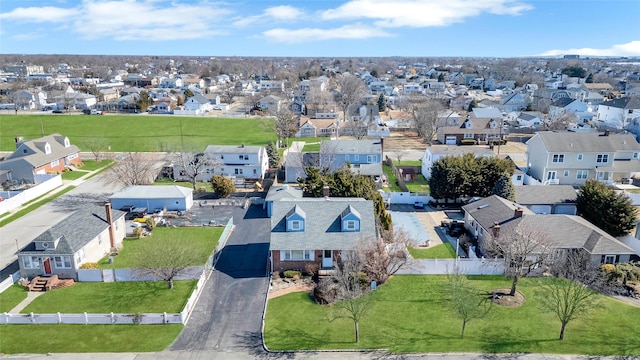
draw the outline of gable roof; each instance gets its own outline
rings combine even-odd
[[[492,118],[498,120],[502,118],[502,114],[500,110],[496,108],[473,108],[472,111],[473,116],[477,119],[488,119]]]
[[[465,154],[470,153],[474,154],[477,156],[494,154],[493,150],[490,149],[486,146],[466,146],[444,145],[433,145],[424,150],[430,152],[434,155],[457,156],[461,156]]]
[[[577,101],[578,100],[566,97],[562,97],[554,101],[550,106],[553,106],[563,108],[567,106],[575,101]]]
[[[34,241],[44,241],[53,242],[58,239],[60,240],[55,250],[46,250],[47,254],[73,254],[86,245],[97,236],[109,227],[106,218],[105,209],[103,205],[89,204],[85,204],[72,214],[38,236],[20,253],[36,253],[41,254],[44,250],[36,251]],[[112,209],[112,217],[114,222],[127,214],[123,211]]]
[[[64,146],[66,137],[57,133],[36,139],[24,142],[18,145],[16,150],[6,158],[6,160],[21,159],[25,160],[34,167],[37,167],[79,152],[79,150],[77,146],[71,144],[67,147]],[[45,151],[45,145],[47,142],[50,146],[51,151],[48,155]]]
[[[323,140],[321,143],[321,148],[320,153],[335,154],[378,154],[382,153],[382,145],[380,140]]]
[[[303,198],[303,192],[301,188],[296,186],[292,186],[285,184],[281,186],[271,186],[266,196],[265,201],[275,201],[290,198]]]
[[[518,204],[527,205],[540,205],[564,203],[575,203],[577,198],[577,191],[570,185],[537,186],[524,186],[515,186],[515,199]]]
[[[634,134],[611,134],[607,136],[596,133],[586,133],[546,131],[537,132],[534,138],[539,136],[547,151],[552,152],[612,152],[629,150],[640,150],[640,145],[636,140]]]
[[[484,229],[489,230],[494,224],[496,222],[501,225],[515,219],[515,211],[518,209],[522,209],[524,215],[535,215],[532,211],[518,204],[493,194],[492,196],[473,202],[462,207],[462,209],[475,219]]]
[[[375,218],[373,206],[373,201],[360,198],[303,198],[293,199],[274,201],[272,210],[271,225],[271,235],[270,250],[341,250],[352,249],[361,241],[368,238],[374,239],[376,235]],[[285,218],[290,211],[297,207],[306,213],[304,232],[286,232]],[[349,206],[360,215],[360,232],[341,232],[341,214]]]
[[[619,98],[604,102],[599,105],[601,106],[606,106],[624,109],[640,109],[640,99],[633,97],[622,97],[624,98]]]
[[[250,146],[238,145],[240,146],[232,145],[210,145],[205,148],[205,153],[210,154],[250,154],[254,153],[259,155],[263,148],[262,146]]]
[[[193,189],[175,185],[133,185],[135,186],[130,186],[113,194],[110,199],[157,199],[180,198],[185,198],[189,196],[193,193]]]

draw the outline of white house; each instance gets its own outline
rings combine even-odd
[[[599,124],[620,129],[626,128],[635,118],[640,118],[640,99],[633,97],[625,97],[601,103],[598,107],[597,118]]]
[[[197,94],[187,99],[184,103],[185,110],[192,111],[198,113],[207,112],[212,110],[213,106],[210,101],[200,94]]]
[[[268,169],[268,156],[265,148],[261,146],[245,146],[244,144],[239,146],[229,145],[208,145],[203,154],[211,163],[205,167],[202,172],[197,178],[198,181],[202,181],[209,182],[214,175],[219,175],[239,179],[252,180],[262,180]],[[185,181],[189,180],[186,171],[178,164],[174,164],[174,179],[180,181]]]

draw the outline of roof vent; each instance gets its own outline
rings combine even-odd
[[[483,204],[479,206],[478,205],[478,209],[483,209],[489,206],[489,204]]]

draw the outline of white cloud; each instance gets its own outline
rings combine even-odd
[[[321,19],[329,20],[370,19],[375,21],[376,26],[387,27],[423,27],[444,26],[464,21],[465,19],[486,13],[500,15],[519,15],[526,11],[533,9],[532,5],[512,0],[485,0],[481,1],[475,0],[402,0],[398,1],[390,0],[352,0],[336,8],[327,10],[321,13]]]
[[[593,48],[577,48],[558,50],[549,50],[539,55],[542,56],[555,56],[567,54],[574,54],[586,56],[640,56],[640,39],[623,44],[616,44],[608,48],[603,48],[599,49]]]
[[[43,7],[17,8],[9,12],[0,14],[0,19],[24,22],[37,22],[62,23],[67,25],[69,29],[86,39],[112,38],[118,40],[154,41],[204,38],[224,33],[215,26],[224,23],[232,11],[226,8],[206,2],[190,3],[171,2],[152,0],[117,0],[111,1],[85,0],[73,8]]]
[[[263,32],[263,36],[271,41],[285,43],[297,43],[314,40],[347,39],[363,39],[377,37],[389,37],[394,36],[383,30],[370,26],[358,24],[346,25],[338,28],[330,29],[311,28],[293,29],[295,30],[281,28],[273,29]]]
[[[61,22],[66,21],[75,16],[78,15],[78,9],[68,9],[57,7],[46,6],[42,7],[38,7],[16,8],[9,12],[0,13],[0,20],[9,21],[38,23],[47,22]]]
[[[304,16],[304,12],[297,8],[291,6],[285,5],[272,7],[265,9],[263,13],[259,15],[243,17],[234,22],[234,26],[244,27],[260,21],[292,21],[300,19]]]

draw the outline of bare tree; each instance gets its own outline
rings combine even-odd
[[[360,254],[359,256],[364,259],[364,270],[369,281],[375,281],[379,284],[385,283],[389,277],[395,274],[401,269],[409,267],[413,264],[413,259],[410,255],[407,248],[416,245],[415,240],[411,237],[409,233],[402,229],[380,230],[382,236],[375,239],[365,239],[357,249]]]
[[[333,101],[331,94],[327,91],[321,91],[320,86],[313,86],[305,93],[305,104],[307,107],[307,113],[312,116],[319,112],[324,112],[328,111],[330,105]]]
[[[449,287],[451,304],[455,312],[455,316],[462,320],[461,338],[464,338],[465,329],[467,324],[474,319],[484,318],[489,313],[492,307],[492,302],[484,291],[483,292],[476,288],[456,269],[453,274],[449,275]]]
[[[104,154],[104,152],[108,149],[108,145],[106,140],[102,138],[93,138],[84,144],[86,145],[86,146],[92,153],[96,162],[100,161],[100,159]]]
[[[128,152],[114,158],[117,163],[108,170],[105,174],[105,181],[108,183],[118,183],[125,186],[138,185],[143,185],[152,183],[155,178],[157,169],[156,167],[157,159],[155,155],[147,153],[140,153]]]
[[[357,251],[345,251],[342,256],[340,265],[336,264],[334,268],[334,274],[330,279],[334,283],[339,301],[333,304],[329,309],[327,317],[330,322],[339,318],[353,320],[355,336],[355,342],[358,343],[360,339],[359,325],[361,321],[368,313],[372,305],[371,297],[367,296],[370,290],[366,283],[362,279],[361,275],[365,265],[364,260]]]
[[[199,253],[194,247],[185,245],[177,241],[165,242],[160,246],[153,242],[145,242],[135,258],[134,263],[135,272],[137,276],[144,279],[151,278],[166,281],[169,289],[173,289],[173,280],[190,266],[197,265],[199,258]]]
[[[518,283],[521,278],[527,276],[534,270],[539,268],[548,261],[550,256],[553,252],[554,248],[550,239],[544,232],[537,229],[532,225],[518,223],[510,225],[509,229],[505,229],[501,232],[500,225],[496,224],[492,227],[493,234],[483,239],[482,245],[484,252],[490,255],[496,255],[504,257],[506,264],[505,271],[507,275],[513,278],[511,289],[509,295],[513,297],[516,293]]]
[[[599,305],[598,293],[583,284],[566,279],[560,278],[549,278],[541,285],[544,295],[540,299],[543,306],[555,314],[561,322],[561,327],[559,336],[559,340],[563,340],[567,324],[571,321],[584,316]]]
[[[417,133],[427,144],[431,145],[436,137],[438,127],[444,125],[439,123],[439,115],[444,109],[444,105],[439,101],[431,99],[427,99],[422,97],[414,97],[408,100],[410,101],[408,105],[412,116]]]
[[[351,105],[357,104],[368,94],[368,89],[365,83],[361,79],[354,75],[347,73],[337,76],[337,82],[339,89],[339,93],[336,98],[336,101],[339,105],[343,113],[343,117],[344,121],[347,121],[347,111]]]
[[[188,178],[191,183],[194,190],[196,190],[198,178],[200,176],[208,169],[214,168],[219,162],[216,160],[211,158],[204,153],[180,152],[175,154],[175,161],[174,166],[177,165],[180,176]]]
[[[340,132],[344,135],[352,136],[358,140],[362,139],[367,136],[368,132],[368,126],[366,122],[362,121],[346,121],[340,128]]]
[[[279,142],[281,145],[283,137],[286,140],[286,148],[289,144],[289,138],[295,136],[298,130],[298,120],[296,115],[290,110],[286,104],[284,104],[277,110],[272,113],[275,117],[274,126],[276,135],[278,136]]]

